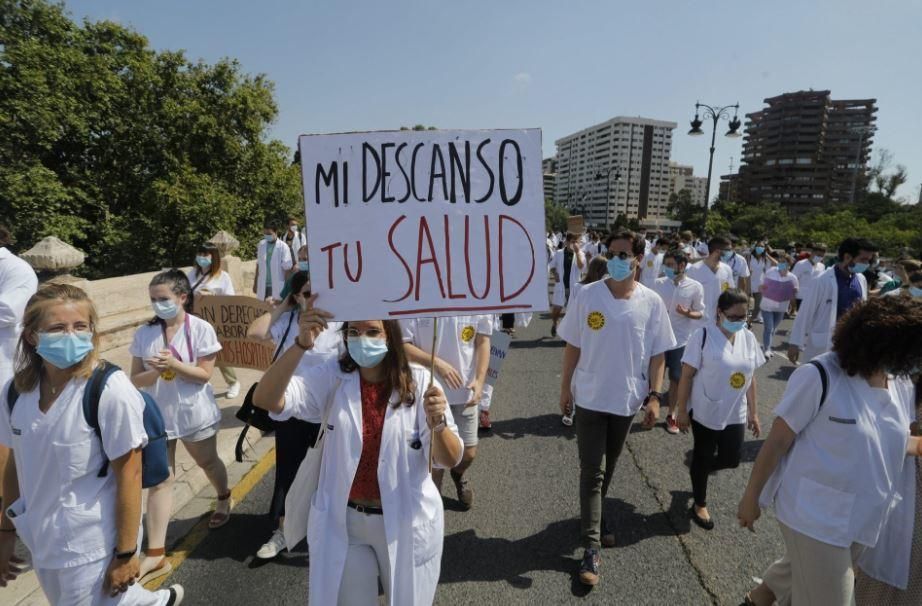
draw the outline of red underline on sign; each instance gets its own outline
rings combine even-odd
[[[390,316],[396,316],[416,314],[422,314],[443,312],[456,311],[492,311],[516,309],[531,309],[532,305],[501,305],[499,306],[491,306],[447,307],[392,311],[387,314]]]

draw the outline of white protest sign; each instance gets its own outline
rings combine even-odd
[[[489,385],[494,386],[498,378],[501,368],[509,350],[511,342],[511,336],[506,333],[494,331],[490,338],[490,358],[485,382]]]
[[[306,215],[312,291],[318,294],[317,305],[333,313],[337,320],[390,319],[547,310],[543,185],[540,129],[521,130],[433,131],[388,131],[326,135],[302,135],[299,140]]]

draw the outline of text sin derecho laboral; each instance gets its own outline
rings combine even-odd
[[[351,133],[341,147],[319,151],[316,138],[337,136],[303,136],[300,142],[309,231],[316,216],[324,225],[321,239],[333,232],[347,237],[310,243],[312,274],[325,279],[321,286],[333,291],[340,280],[358,284],[370,255],[377,271],[387,264],[392,294],[382,301],[386,303],[414,302],[431,303],[436,307],[403,311],[388,310],[391,315],[468,309],[463,304],[466,299],[480,309],[535,309],[520,297],[536,280],[536,242],[542,242],[544,221],[539,131],[429,131],[415,135],[410,132]],[[368,239],[375,240],[379,248],[368,250]],[[358,221],[349,228],[343,224]]]

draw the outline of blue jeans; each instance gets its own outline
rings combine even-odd
[[[772,343],[772,339],[777,328],[784,318],[784,311],[767,311],[763,309],[762,311],[763,323],[763,348],[766,350],[770,350]]]

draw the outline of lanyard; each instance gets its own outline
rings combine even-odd
[[[190,325],[189,314],[186,312],[184,319],[184,324],[183,328],[185,335],[185,340],[187,348],[188,360],[190,363],[193,358],[190,335]],[[162,322],[161,326],[163,339],[165,345],[173,355],[177,359],[181,362],[185,362],[179,353],[167,339],[166,330],[166,326]]]

